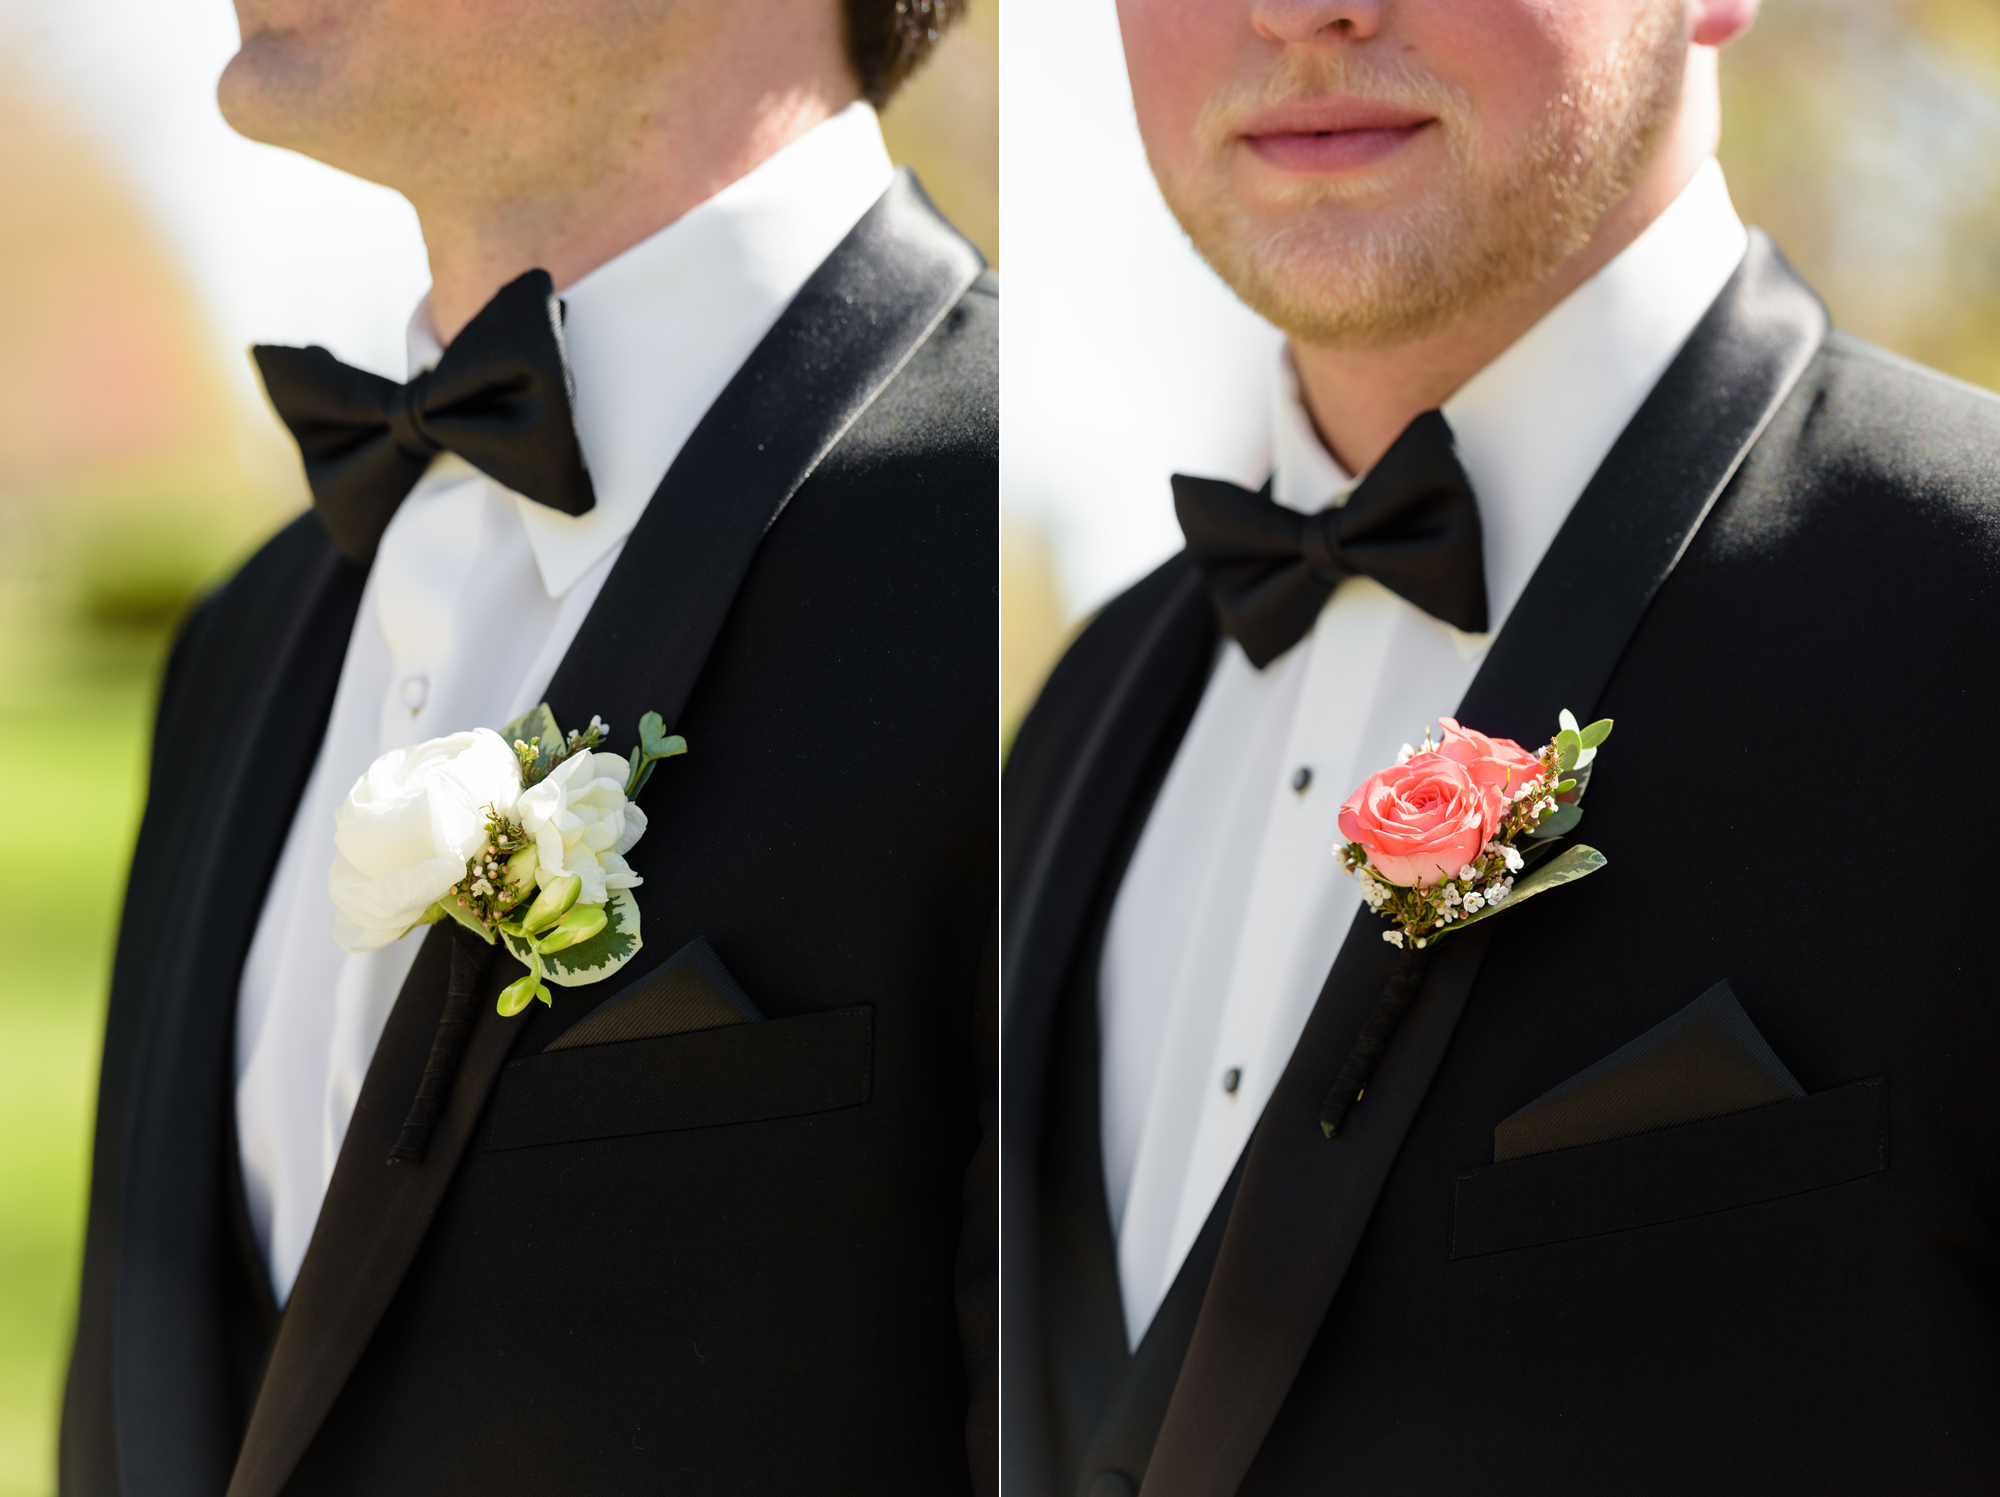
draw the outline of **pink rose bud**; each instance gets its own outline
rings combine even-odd
[[[1462,726],[1450,716],[1438,719],[1444,736],[1437,752],[1464,767],[1486,795],[1488,806],[1489,832],[1498,826],[1503,809],[1523,784],[1541,778],[1540,760],[1513,740],[1493,737]]]
[[[1337,821],[1344,837],[1367,848],[1370,866],[1385,880],[1406,887],[1429,888],[1447,879],[1479,856],[1499,821],[1499,809],[1468,767],[1438,751],[1418,754],[1369,778],[1343,805]]]

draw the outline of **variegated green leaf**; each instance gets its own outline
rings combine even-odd
[[[627,890],[611,890],[606,906],[607,924],[598,934],[576,945],[539,956],[543,976],[548,982],[565,987],[591,985],[617,973],[642,947],[640,916],[636,902]],[[516,958],[532,969],[537,959],[529,941],[511,932],[503,932],[503,939]]]
[[[1608,860],[1595,848],[1580,844],[1571,846],[1558,855],[1519,877],[1512,892],[1498,905],[1490,905],[1454,923],[1437,934],[1452,933],[1504,912],[1541,893],[1575,881],[1607,865]]]

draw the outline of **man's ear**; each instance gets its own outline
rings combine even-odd
[[[1760,0],[1692,0],[1693,24],[1691,39],[1694,44],[1709,47],[1721,47],[1734,40],[1749,29],[1756,17]]]

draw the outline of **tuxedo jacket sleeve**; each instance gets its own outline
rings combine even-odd
[[[110,1001],[78,1327],[63,1415],[62,1491],[79,1495],[760,1491],[949,1493],[992,1490],[996,1428],[995,876],[997,284],[904,177],[824,265],[701,424],[627,544],[548,697],[562,724],[662,711],[690,745],[645,790],[649,835],[634,855],[646,944],[630,977],[705,939],[763,1017],[734,1027],[549,1051],[604,992],[571,988],[514,1021],[493,1011],[505,959],[484,988],[459,1078],[418,1166],[386,1164],[437,1027],[452,936],[430,933],[383,1033],[291,1303],[275,1319],[242,1228],[228,1085],[236,985],[264,888],[319,744],[363,582],[310,515],[287,527],[189,620],[169,665]]]
[[[2000,1462],[2000,968],[1983,892],[2000,835],[2000,800],[1958,789],[1999,726],[1992,658],[2000,637],[2000,400],[1838,334],[1766,240],[1754,235],[1750,257],[1587,489],[1458,712],[1484,730],[1540,741],[1563,706],[1618,723],[1591,785],[1582,835],[1611,860],[1599,875],[1441,942],[1419,998],[1338,1141],[1322,1137],[1316,1111],[1395,959],[1362,913],[1221,1207],[1216,1254],[1157,1400],[1123,1398],[1146,1358],[1110,1367],[1081,1438],[1054,1428],[1079,1416],[1038,1298],[1056,1262],[1036,1221],[1058,1207],[1044,1131],[1063,1058],[1058,1010],[1077,987],[1156,762],[1170,755],[1217,638],[1190,564],[1178,557],[1106,610],[1062,663],[1014,746],[1005,790],[1007,1491],[1261,1497],[1324,1492],[1721,1493],[1986,1490]],[[1803,1095],[1744,1112],[1510,1159],[1496,1148],[1496,1126],[1685,1009],[1722,980]],[[1119,1470],[1075,1457],[1117,1448]]]

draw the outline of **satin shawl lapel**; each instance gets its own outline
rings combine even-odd
[[[597,713],[629,725],[645,710],[658,710],[673,729],[763,535],[814,469],[966,292],[984,265],[977,250],[933,210],[906,170],[808,282],[690,438],[641,522],[549,689],[548,702],[565,729]]]
[[[222,1327],[218,1264],[225,1252],[220,1169],[225,1167],[221,1109],[231,1096],[229,1064],[237,982],[268,883],[319,748],[360,597],[363,575],[326,542],[305,548],[277,595],[296,602],[268,618],[271,647],[254,665],[242,715],[226,735],[217,729],[210,774],[198,784],[152,785],[150,794],[194,796],[217,811],[185,854],[168,941],[155,967],[131,1067],[132,1089],[124,1126],[117,1215],[112,1328],[112,1392],[122,1486],[128,1497],[213,1493],[226,1479],[235,1436]]]
[[[1167,589],[1086,729],[1044,825],[1039,828],[1018,891],[1003,911],[1001,1152],[1003,1263],[1010,1282],[1002,1300],[1003,1489],[1020,1497],[1043,1491],[1049,1460],[1041,1378],[1040,1291],[1037,1273],[1036,1166],[1053,1017],[1121,825],[1174,712],[1211,660],[1218,630],[1199,573],[1188,565]]]
[[[1447,1048],[1494,927],[1490,923],[1441,943],[1419,997],[1338,1143],[1325,1140],[1316,1122],[1318,1104],[1380,990],[1393,954],[1379,939],[1379,921],[1359,913],[1249,1149],[1242,1188],[1143,1489],[1143,1497],[1226,1497],[1243,1480],[1333,1300],[1394,1160]],[[1653,596],[1826,335],[1825,310],[1761,234],[1754,234],[1746,258],[1582,494],[1467,693],[1458,715],[1482,729],[1532,742],[1545,739],[1562,707],[1589,714]]]
[[[676,725],[764,534],[807,477],[968,289],[982,266],[977,252],[930,208],[908,173],[902,174],[808,282],[691,435],[645,512],[552,682],[547,699],[561,724],[574,727],[596,713],[628,728],[649,708]],[[390,1168],[384,1161],[418,1079],[445,993],[448,942],[433,932],[403,989],[368,1074],[252,1418],[228,1497],[271,1497],[280,1491],[338,1396],[421,1244],[498,1074],[525,1023],[499,1019],[492,1000],[516,969],[503,960],[478,1005],[475,1026],[446,1110],[419,1165]]]

